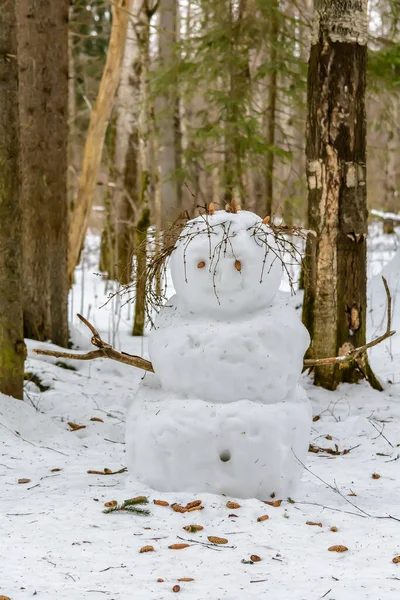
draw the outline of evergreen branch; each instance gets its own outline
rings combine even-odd
[[[149,502],[147,497],[143,496],[138,497],[125,500],[121,503],[110,506],[103,510],[103,514],[108,514],[114,512],[122,512],[122,511],[134,513],[139,515],[148,516],[151,514],[149,510],[145,509],[138,508],[137,504],[138,505],[145,505]]]

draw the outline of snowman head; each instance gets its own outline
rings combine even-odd
[[[210,214],[206,214],[189,221],[179,237],[171,256],[171,271],[175,290],[184,306],[191,312],[205,314],[234,315],[257,310],[270,304],[279,288],[282,276],[282,265],[279,248],[273,230],[255,214],[247,211],[229,212],[221,210]]]

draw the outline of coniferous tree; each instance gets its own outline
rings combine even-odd
[[[68,219],[67,180],[68,96],[68,0],[49,3],[45,0],[19,0],[17,4],[18,28],[19,96],[20,130],[20,160],[22,213],[24,329],[27,337],[42,340],[50,339],[63,347],[68,345],[67,302],[68,289],[67,268]]]
[[[25,346],[23,338],[23,320],[21,284],[21,216],[18,169],[19,135],[18,100],[17,32],[16,15],[16,2],[11,0],[3,4],[0,14],[0,182],[0,392],[21,399],[23,394]]]

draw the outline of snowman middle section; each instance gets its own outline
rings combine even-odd
[[[297,383],[305,351],[309,342],[308,334],[289,302],[288,295],[278,294],[268,309],[234,317],[229,320],[212,320],[188,312],[180,303],[178,296],[174,296],[162,309],[149,339],[149,352],[157,375],[147,375],[139,388],[130,412],[127,425],[127,455],[129,468],[140,481],[160,491],[177,491],[222,493],[241,498],[252,497],[267,500],[272,493],[281,498],[291,494],[302,473],[302,464],[306,457],[311,419],[311,407],[305,393]]]

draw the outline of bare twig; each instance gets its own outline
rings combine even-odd
[[[78,318],[89,328],[93,335],[90,342],[99,349],[83,354],[57,351],[40,349],[34,349],[33,352],[40,355],[52,356],[77,360],[90,360],[98,358],[108,358],[128,365],[137,367],[147,371],[154,372],[154,370],[151,362],[141,357],[117,351],[109,344],[103,341],[95,327],[81,315],[77,314]]]
[[[345,364],[356,360],[363,355],[364,355],[367,350],[377,345],[386,339],[394,335],[396,332],[390,330],[391,326],[391,296],[386,279],[382,275],[382,279],[384,284],[387,297],[387,308],[388,312],[387,329],[385,333],[377,338],[357,348],[351,350],[342,356],[314,359],[304,359],[304,368],[332,364],[336,363]]]
[[[293,455],[302,467],[311,475],[317,479],[328,488],[339,495],[343,500],[349,504],[360,513],[358,516],[362,516],[370,518],[378,519],[393,520],[400,523],[400,518],[389,515],[374,515],[366,511],[358,506],[342,493],[339,489],[335,480],[334,483],[335,485],[330,484],[318,475],[312,471],[297,457],[293,450],[292,451]],[[302,504],[314,504],[310,503],[302,502]]]

